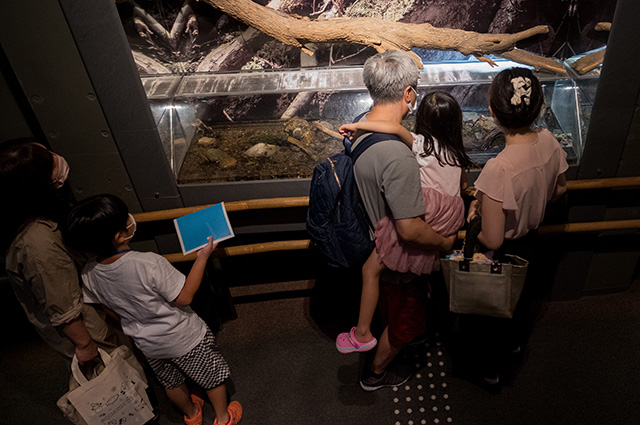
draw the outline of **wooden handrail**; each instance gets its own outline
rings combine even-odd
[[[312,245],[310,240],[290,240],[286,241],[280,241],[261,243],[246,245],[233,246],[215,249],[211,256],[213,258],[218,258],[242,255],[278,251],[309,249]],[[192,253],[185,256],[181,253],[163,255],[171,262],[180,262],[193,261],[196,257],[196,253]]]
[[[542,235],[566,233],[589,232],[609,230],[640,229],[640,219],[634,219],[632,220],[623,220],[594,222],[572,223],[540,226],[538,230],[538,234]],[[279,251],[308,249],[312,248],[312,244],[310,240],[289,240],[227,247],[214,250],[212,257],[217,258],[259,253]],[[192,253],[185,256],[180,253],[163,255],[171,262],[183,262],[195,260],[196,253]],[[458,239],[464,239],[467,232],[463,230],[458,232]]]
[[[614,230],[623,230],[640,228],[640,219],[631,219],[629,220],[621,220],[592,222],[570,223],[552,225],[543,225],[538,228],[538,234],[543,235],[567,233],[575,233]],[[466,234],[464,230],[458,232],[458,239],[464,239]]]
[[[538,233],[542,235],[552,234],[617,230],[640,228],[640,220],[625,220],[594,222],[572,223],[539,226]],[[276,251],[297,250],[313,248],[310,240],[291,240],[289,241],[279,241],[219,248],[213,252],[212,257],[217,258]],[[267,209],[301,207],[308,207],[309,196],[291,197],[271,198],[226,202],[225,207],[228,212],[262,209]],[[640,176],[636,177],[629,177],[567,181],[567,190],[607,189],[640,186]],[[134,214],[135,220],[140,223],[174,219],[210,206],[210,205],[197,206]],[[180,253],[163,255],[171,262],[183,262],[195,260],[195,253],[184,255]],[[465,239],[466,231],[458,231],[458,239]]]
[[[554,225],[548,225],[540,226],[537,233],[541,235],[551,234],[568,233],[587,232],[613,230],[620,230],[640,228],[640,219],[632,219],[628,220],[619,220],[611,221],[591,222],[569,223]]]
[[[309,196],[291,197],[271,198],[257,199],[242,201],[225,202],[225,208],[227,212],[232,212],[248,210],[301,207],[308,207]],[[139,223],[175,219],[211,206],[211,204],[206,205],[165,210],[134,214],[134,219]]]
[[[227,212],[231,212],[248,210],[301,207],[308,207],[309,196],[303,196],[301,197],[288,197],[257,199],[242,201],[225,202],[225,207]],[[567,181],[567,190],[581,190],[594,189],[617,188],[640,186],[640,176],[636,177],[629,177],[598,179],[579,180]],[[205,208],[211,205],[197,206],[133,214],[136,222],[141,223],[174,219]]]
[[[640,175],[635,177],[629,177],[611,178],[597,179],[575,180],[571,180],[567,181],[567,190],[578,190],[595,189],[618,188],[640,186]]]

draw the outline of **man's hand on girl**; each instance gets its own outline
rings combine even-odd
[[[444,241],[441,247],[441,251],[450,251],[453,247],[455,243],[457,240],[457,231],[456,233],[452,235],[447,237],[443,237]]]

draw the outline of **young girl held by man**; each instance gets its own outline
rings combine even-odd
[[[463,169],[471,164],[464,150],[462,139],[462,111],[457,101],[449,93],[437,91],[426,94],[418,108],[416,119],[416,133],[411,133],[401,125],[387,121],[362,121],[341,126],[339,130],[343,136],[350,136],[357,131],[396,134],[411,148],[420,166],[420,176],[426,213],[423,218],[437,232],[444,236],[452,236],[464,223],[464,202],[460,196],[461,190],[466,187],[466,175]],[[340,353],[364,352],[376,347],[377,340],[371,333],[370,326],[379,299],[379,276],[385,268],[395,271],[426,275],[439,268],[439,252],[409,245],[399,238],[395,228],[393,217],[387,216],[381,220],[375,232],[375,248],[362,269],[363,283],[358,323],[351,331],[339,334],[336,340],[336,347]]]
[[[195,261],[190,272],[186,277],[172,266],[165,258],[155,253],[132,251],[128,245],[136,230],[136,224],[125,203],[118,197],[111,195],[98,195],[80,202],[69,214],[64,235],[70,245],[79,250],[96,255],[82,270],[84,301],[93,304],[101,304],[107,313],[120,320],[124,333],[132,337],[137,347],[142,351],[169,398],[183,413],[186,425],[202,425],[203,399],[190,391],[186,384],[187,377],[204,389],[216,413],[214,424],[238,424],[242,415],[242,406],[236,401],[227,404],[226,380],[230,374],[228,365],[216,344],[214,335],[204,321],[188,307],[201,283],[207,261],[216,246],[210,237],[208,244],[197,252]]]

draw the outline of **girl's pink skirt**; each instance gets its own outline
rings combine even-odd
[[[401,272],[411,272],[419,275],[428,274],[435,270],[439,270],[439,251],[435,249],[422,249],[413,245],[410,245],[399,239],[393,217],[387,216],[381,220],[375,232],[377,252],[382,262],[388,269]],[[464,223],[464,203],[461,197],[444,194],[434,189],[423,187],[423,198],[427,212],[422,218],[437,232],[445,237],[454,234]]]

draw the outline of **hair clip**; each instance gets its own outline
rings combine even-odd
[[[513,105],[516,106],[520,105],[524,100],[525,105],[530,105],[530,98],[532,90],[531,80],[529,78],[521,77],[517,77],[510,80],[514,90],[514,94],[509,102]]]

